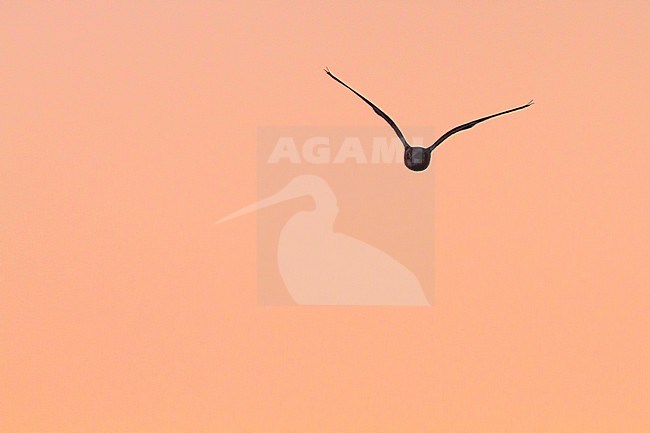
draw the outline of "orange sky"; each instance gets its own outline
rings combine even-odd
[[[261,432],[650,432],[650,272],[650,151],[648,130],[650,5],[646,1],[534,2],[504,1],[392,2],[3,2],[0,6],[0,415],[0,432],[17,432]],[[431,141],[454,125],[535,99],[536,105],[507,119],[490,121],[458,135],[437,149],[429,171],[415,175],[423,185],[434,180],[435,298],[431,308],[258,306],[254,214],[217,227],[213,221],[256,200],[256,141],[259,126],[384,126],[369,108],[323,74],[324,65],[359,88],[403,126],[429,125]]]

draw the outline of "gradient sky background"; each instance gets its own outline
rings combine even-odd
[[[649,39],[650,3],[642,1],[261,2],[1,2],[0,13],[0,431],[4,432],[429,432],[650,432],[650,252]],[[460,123],[536,98],[536,105],[506,125],[492,120],[439,147],[430,175],[435,175],[435,302],[431,309],[257,306],[254,215],[233,221],[225,230],[213,222],[256,199],[256,136],[259,125],[376,125],[382,120],[321,73],[324,65],[359,87],[402,125],[432,125],[431,138]]]

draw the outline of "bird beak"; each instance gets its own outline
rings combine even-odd
[[[242,208],[241,209],[222,218],[215,223],[218,224],[261,209],[299,196],[303,194],[287,185],[287,186],[277,193],[267,198]]]

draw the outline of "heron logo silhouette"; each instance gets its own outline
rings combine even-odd
[[[509,113],[529,107],[535,102],[531,101],[524,105],[481,118],[458,126],[448,131],[428,147],[418,147],[410,146],[395,122],[384,112],[378,107],[365,97],[331,73],[328,68],[324,68],[325,72],[332,78],[353,92],[365,102],[372,107],[373,110],[389,124],[398,136],[404,147],[404,162],[407,168],[413,171],[423,171],[429,166],[431,158],[432,151],[448,138],[452,135],[458,132],[469,129],[480,123],[489,119]]]
[[[385,252],[367,243],[348,235],[334,231],[333,227],[338,211],[337,198],[329,185],[323,178],[313,175],[300,175],[295,177],[279,192],[224,217],[216,223],[221,223],[263,208],[295,198],[307,195],[313,199],[316,207],[311,211],[298,212],[285,223],[281,230],[277,248],[277,265],[287,290],[295,303],[303,305],[397,305],[425,306],[430,305],[415,274],[405,266]]]

